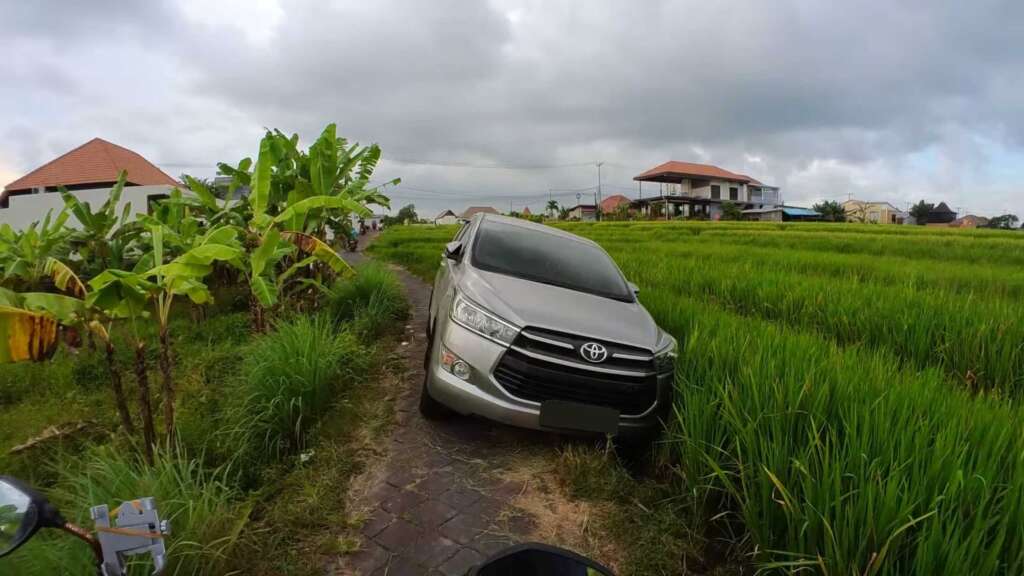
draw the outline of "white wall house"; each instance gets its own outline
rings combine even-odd
[[[5,223],[16,229],[23,229],[33,222],[42,220],[50,209],[55,216],[65,206],[60,194],[54,191],[24,195],[12,196],[6,208],[0,208],[0,224]],[[131,214],[145,214],[151,201],[168,197],[175,186],[161,185],[149,186],[125,186],[117,210],[120,215],[125,205],[131,204]],[[81,202],[89,202],[94,211],[107,200],[111,187],[90,189],[78,189],[71,191]],[[78,223],[73,216],[66,221],[69,227],[77,227]],[[188,193],[181,185],[179,189]]]
[[[168,196],[175,187],[185,190],[182,185],[138,154],[128,149],[95,137],[82,145],[35,169],[24,176],[6,185],[0,197],[0,222],[19,229],[26,227],[32,222],[42,220],[50,210],[55,214],[65,206],[57,188],[64,187],[81,201],[90,203],[94,211],[107,200],[110,190],[123,170],[126,174],[126,183],[118,207],[119,215],[128,203],[133,213],[147,213],[149,202]],[[69,218],[68,225],[76,225],[74,218]]]

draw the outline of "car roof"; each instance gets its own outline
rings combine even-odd
[[[528,220],[500,215],[490,214],[479,214],[474,218],[480,218],[480,225],[485,221],[491,221],[544,233],[594,246],[598,246],[595,242],[563,230]]]

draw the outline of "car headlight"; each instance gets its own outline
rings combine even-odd
[[[667,341],[655,354],[655,361],[656,369],[659,374],[670,373],[674,371],[675,362],[677,355],[677,341],[671,335],[663,334]]]
[[[457,293],[451,308],[451,318],[458,324],[476,333],[505,345],[511,345],[518,333],[519,329],[479,306]]]

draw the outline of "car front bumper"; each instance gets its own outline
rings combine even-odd
[[[513,426],[532,429],[572,433],[568,430],[546,428],[540,424],[540,404],[514,397],[504,390],[492,374],[507,349],[464,328],[446,318],[435,337],[427,369],[427,388],[434,399],[463,415],[475,415]],[[638,416],[620,415],[618,430],[619,436],[634,436],[655,433],[660,430],[669,413],[673,386],[673,374],[658,375],[656,402],[649,410]],[[468,380],[461,379],[446,370],[441,364],[442,346],[471,366],[471,374]]]

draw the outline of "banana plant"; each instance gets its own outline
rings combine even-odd
[[[146,356],[146,345],[139,328],[139,324],[144,321],[147,315],[145,308],[150,295],[157,287],[147,280],[142,273],[117,269],[107,269],[91,279],[88,284],[90,289],[85,298],[85,306],[101,310],[110,318],[125,319],[130,329],[129,333],[134,349],[134,372],[138,389],[138,400],[143,432],[144,454],[147,463],[153,464],[153,447],[155,440],[155,431],[153,422]]]
[[[202,221],[207,227],[214,227],[227,224],[242,227],[248,219],[243,202],[232,199],[233,192],[229,192],[228,196],[222,200],[218,198],[204,182],[185,174],[184,179],[193,195],[189,196],[180,196],[177,201],[189,208],[192,216]]]
[[[80,257],[85,272],[89,275],[111,267],[117,268],[123,266],[126,250],[140,229],[131,222],[131,203],[126,203],[119,214],[117,210],[126,182],[127,172],[122,170],[104,203],[94,212],[89,202],[82,201],[62,187],[59,188],[65,207],[78,223],[79,227],[69,232],[69,246]]]
[[[386,208],[390,207],[389,199],[380,191],[384,186],[400,184],[400,177],[373,187],[368,185],[381,156],[381,148],[375,144],[363,147],[356,144],[349,145],[347,140],[336,135],[336,124],[328,125],[310,148],[308,156],[309,176],[313,195],[345,198],[364,209],[356,210],[340,204],[335,210],[318,210],[311,213],[305,229],[323,238],[325,228],[341,229],[343,221],[347,220],[352,213],[362,216],[369,215],[368,205],[378,205]]]
[[[236,238],[237,230],[230,226],[222,226],[211,229],[194,239],[189,249],[169,262],[164,264],[164,226],[154,224],[150,229],[153,250],[152,257],[153,267],[142,275],[151,280],[150,295],[155,308],[158,323],[160,348],[159,363],[162,379],[165,435],[169,441],[173,440],[175,412],[175,391],[173,383],[169,325],[170,315],[175,296],[187,296],[193,304],[201,305],[210,302],[210,293],[202,280],[212,272],[214,262],[238,262],[243,254]]]
[[[64,318],[65,323],[76,320],[90,335],[98,338],[102,342],[116,407],[125,432],[130,435],[134,435],[134,426],[123,389],[121,374],[116,362],[115,350],[111,334],[113,319],[105,311],[85,305],[88,289],[71,268],[64,263],[54,258],[48,258],[46,271],[58,289],[72,297],[80,300],[82,308],[75,318]]]
[[[69,216],[67,210],[61,210],[54,219],[52,209],[46,215],[42,222],[32,222],[25,230],[17,231],[7,224],[0,225],[0,267],[2,274],[0,281],[9,288],[24,292],[40,291],[45,288],[48,278],[45,269],[47,259],[52,256],[59,258],[66,253],[69,230],[64,226]]]
[[[0,287],[0,363],[6,363],[26,361],[42,361],[50,358],[57,349],[62,325],[73,325],[83,314],[82,300],[58,294],[46,293],[17,293],[5,288]]]

